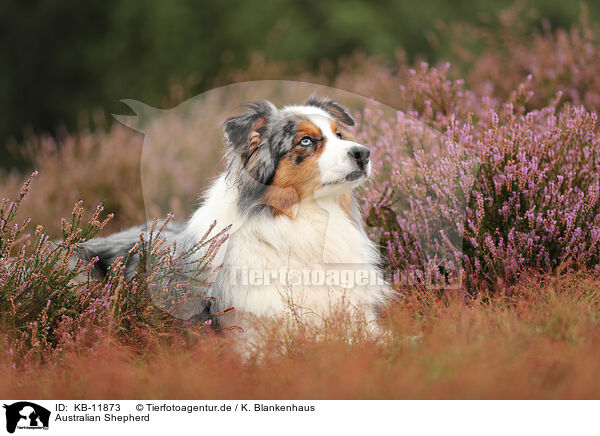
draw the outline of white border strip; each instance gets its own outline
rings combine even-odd
[[[88,401],[5,400],[3,404],[10,405],[17,401],[30,401],[51,411],[49,426],[42,435],[129,435],[135,432],[154,434],[177,434],[184,431],[188,434],[215,433],[219,434],[302,435],[311,434],[354,435],[391,434],[430,435],[534,435],[597,434],[599,401],[326,401],[198,400],[182,401],[160,400]],[[14,434],[19,436],[40,435],[32,429],[18,427]],[[2,413],[2,433],[6,435],[6,413]],[[28,425],[24,419],[19,424]]]

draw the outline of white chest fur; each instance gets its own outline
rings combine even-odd
[[[187,238],[193,240],[195,235],[203,235],[209,223],[215,219],[224,224],[233,224],[231,235],[216,260],[223,265],[218,286],[213,287],[212,294],[221,307],[234,306],[239,314],[248,313],[258,316],[280,317],[292,314],[299,315],[307,321],[318,321],[335,311],[347,309],[371,322],[375,317],[375,308],[385,300],[388,288],[382,279],[378,264],[378,253],[360,225],[351,219],[335,198],[314,199],[306,200],[299,204],[294,219],[284,215],[274,217],[267,214],[259,215],[243,220],[235,213],[234,198],[221,178],[210,192],[204,206],[193,216],[188,227]],[[229,317],[226,324],[239,322],[239,317]]]

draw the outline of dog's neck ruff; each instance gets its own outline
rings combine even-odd
[[[233,274],[245,271],[261,273],[277,271],[325,271],[333,269],[360,270],[380,278],[379,257],[378,251],[364,231],[357,210],[348,210],[337,196],[307,199],[298,204],[294,220],[284,215],[274,216],[266,210],[262,213],[249,216],[239,215],[237,207],[237,187],[222,174],[207,193],[203,206],[194,213],[185,232],[184,247],[197,242],[214,220],[218,223],[215,231],[231,224],[230,237],[219,251],[214,261],[215,265],[223,265],[209,294],[216,299],[215,311],[231,306],[236,307],[238,313],[249,313],[260,316],[279,317],[288,311],[284,295],[289,296],[307,312],[321,318],[326,317],[333,306],[342,304],[355,309],[370,321],[376,319],[376,309],[388,298],[389,288],[381,283],[370,283],[364,286],[356,285],[350,288],[334,284],[310,285],[303,283],[292,285],[273,282],[269,283],[247,284],[234,280]],[[240,320],[233,317],[223,323],[233,325]],[[358,222],[352,215],[358,216]]]

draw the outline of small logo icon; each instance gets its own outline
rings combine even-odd
[[[50,416],[51,412],[45,408],[34,403],[25,401],[21,401],[8,405],[2,405],[6,410],[6,428],[9,433],[14,433],[16,429],[48,429]]]

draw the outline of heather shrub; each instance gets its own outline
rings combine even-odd
[[[142,260],[137,272],[127,281],[124,275],[126,259],[118,258],[109,268],[105,280],[94,280],[91,270],[96,258],[88,264],[76,256],[79,245],[96,235],[113,216],[101,220],[102,206],[98,207],[89,219],[83,219],[84,211],[80,202],[76,204],[70,220],[62,220],[62,240],[53,242],[39,225],[32,237],[26,233],[29,219],[20,224],[14,223],[19,208],[29,189],[33,176],[25,182],[17,201],[3,200],[0,206],[0,322],[3,333],[2,342],[15,362],[43,361],[64,351],[83,352],[107,341],[119,342],[140,350],[165,341],[184,342],[187,336],[205,333],[210,323],[200,324],[175,318],[168,311],[175,304],[195,303],[186,301],[191,287],[208,286],[206,280],[186,273],[193,252],[203,246],[208,254],[192,264],[197,276],[208,270],[216,252],[224,240],[225,230],[210,239],[206,237],[195,247],[179,255],[160,235],[168,224],[170,217],[159,227],[154,223],[146,236],[140,235],[140,242],[131,249],[130,254],[139,253]]]
[[[17,218],[21,220],[31,216],[34,225],[43,225],[49,235],[56,237],[61,235],[60,221],[56,217],[67,216],[71,213],[73,204],[82,199],[87,204],[103,204],[105,213],[113,213],[116,217],[107,224],[106,232],[114,231],[129,225],[143,223],[145,218],[139,171],[142,141],[141,136],[117,123],[108,130],[86,131],[66,135],[60,140],[47,136],[32,136],[16,150],[40,173],[33,182],[33,190],[20,205]],[[26,176],[13,171],[9,173],[3,173],[0,188],[0,197],[12,197],[22,184]]]
[[[597,132],[597,114],[566,104],[560,111],[553,106],[521,114],[508,104],[497,113],[492,113],[488,126],[480,139],[463,138],[467,148],[477,153],[483,163],[473,191],[465,231],[465,265],[472,283],[483,282],[495,289],[514,284],[524,270],[548,272],[563,269],[569,266],[580,268],[598,268],[599,257],[600,219],[599,187],[600,169],[597,156],[600,151],[600,138]]]
[[[143,135],[116,122],[107,130],[84,131],[65,135],[61,140],[46,136],[32,136],[16,151],[23,157],[40,173],[33,182],[34,189],[20,205],[17,218],[31,217],[33,224],[43,225],[49,235],[56,237],[61,234],[60,224],[56,218],[70,213],[75,202],[82,200],[87,204],[103,204],[104,214],[111,213],[115,216],[102,231],[105,235],[172,212],[179,220],[186,219],[206,183],[216,173],[221,156],[221,136],[206,138],[207,126],[201,117],[179,117],[172,115],[159,120],[152,125],[151,133],[153,145],[145,144]],[[9,197],[18,191],[25,177],[15,171],[7,174],[1,174],[0,196]],[[221,132],[219,128],[212,124],[211,131]],[[177,147],[173,147],[173,138],[177,138]]]
[[[462,262],[462,251],[464,227],[470,195],[477,173],[479,162],[464,145],[441,134],[419,120],[415,111],[408,114],[401,111],[391,115],[377,104],[367,105],[361,116],[361,127],[357,134],[359,142],[368,143],[372,148],[374,181],[365,187],[362,199],[363,211],[371,238],[379,242],[387,269],[394,283],[427,286],[437,283],[445,287],[452,282],[454,287]]]
[[[458,96],[448,103],[448,96],[460,89],[436,69],[423,68],[422,72],[414,75],[420,82],[420,99],[413,99],[415,110],[399,112],[393,121],[372,110],[363,113],[366,138],[377,128],[375,149],[375,173],[379,175],[379,182],[367,187],[363,204],[372,236],[380,241],[389,268],[413,271],[419,276],[437,258],[454,259],[453,268],[464,265],[467,290],[509,290],[524,271],[548,272],[568,268],[598,268],[599,257],[598,240],[600,236],[599,189],[600,168],[596,157],[600,151],[600,140],[597,130],[597,114],[568,104],[558,108],[556,102],[548,107],[529,111],[526,106],[533,93],[528,88],[531,78],[512,93],[510,101],[500,105],[472,104],[478,110],[463,119],[454,116],[455,110],[445,111],[446,106],[460,104]],[[444,126],[445,140],[422,124],[427,120],[439,127]]]
[[[466,116],[474,104],[500,103],[509,100],[516,89],[531,76],[529,88],[532,92],[526,109],[539,109],[551,104],[560,92],[561,102],[584,106],[590,110],[597,110],[600,104],[599,51],[599,34],[597,25],[590,23],[586,7],[582,4],[580,21],[568,29],[560,28],[552,29],[546,20],[540,20],[533,10],[525,8],[520,3],[477,25],[455,22],[446,25],[442,23],[434,38],[435,42],[453,53],[451,65],[440,61],[431,69],[417,58],[411,65],[406,56],[399,48],[393,60],[359,53],[340,59],[334,67],[335,74],[314,74],[311,80],[320,83],[328,83],[335,87],[349,90],[384,103],[400,110],[427,109],[422,106],[427,99],[435,112],[438,108],[443,114],[451,111],[459,117]],[[290,77],[291,73],[280,68],[275,70],[266,65],[263,70],[278,75],[272,78]],[[473,101],[468,94],[478,96]]]
[[[528,108],[542,108],[553,100],[557,92],[562,92],[562,101],[584,106],[591,110],[597,110],[600,106],[600,64],[598,27],[589,23],[588,10],[583,3],[579,22],[566,29],[562,28],[552,29],[547,21],[541,20],[540,30],[531,30],[538,22],[531,10],[525,10],[522,3],[513,7],[502,11],[489,23],[478,25],[455,23],[441,32],[441,39],[449,41],[453,47],[458,69],[464,74],[471,89],[479,95],[494,97],[502,100],[507,99],[516,87],[529,75],[533,76],[532,86],[533,94],[528,103]]]

